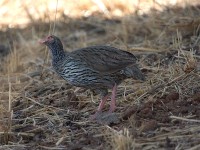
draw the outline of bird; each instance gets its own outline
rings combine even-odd
[[[97,46],[91,46],[83,48],[78,49],[71,52],[65,51],[63,45],[61,41],[57,36],[53,35],[49,35],[43,39],[39,40],[39,43],[46,45],[49,49],[51,53],[52,61],[52,66],[55,72],[70,84],[74,86],[89,89],[94,92],[100,95],[101,100],[98,107],[96,113],[90,118],[95,119],[98,113],[102,111],[106,102],[110,95],[108,91],[110,89],[112,90],[110,106],[109,113],[113,113],[116,108],[116,96],[117,86],[123,81],[128,78],[133,78],[137,80],[145,81],[145,75],[141,71],[138,66],[137,62],[137,58],[131,53],[127,51],[119,49],[114,47],[101,45]]]

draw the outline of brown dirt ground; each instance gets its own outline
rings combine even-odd
[[[98,149],[116,149],[120,150],[133,149],[165,149],[169,150],[176,149],[191,149],[195,150],[200,148],[200,108],[199,104],[200,100],[200,78],[199,74],[200,66],[199,62],[200,54],[199,28],[200,20],[199,15],[200,9],[200,5],[187,5],[187,7],[165,7],[164,11],[152,10],[147,14],[138,15],[137,12],[123,17],[108,18],[98,12],[92,16],[77,18],[70,18],[64,14],[57,20],[56,27],[56,33],[62,40],[67,51],[86,46],[103,44],[110,45],[124,49],[134,53],[139,59],[139,63],[142,70],[147,77],[147,81],[143,83],[129,79],[124,82],[118,87],[117,100],[117,108],[116,112],[107,118],[104,123],[95,122],[88,119],[90,115],[94,113],[99,102],[98,97],[86,89],[78,92],[74,92],[76,88],[59,78],[50,68],[50,59],[45,48],[37,43],[38,39],[48,34],[49,30],[49,24],[41,20],[28,25],[26,28],[8,28],[1,31],[0,37],[2,40],[0,47],[0,59],[1,63],[0,70],[2,72],[0,80],[0,98],[1,102],[0,109],[1,120],[0,129],[0,149],[69,149],[73,150]],[[104,111],[108,110],[108,104]]]

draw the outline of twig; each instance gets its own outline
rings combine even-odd
[[[10,135],[14,135],[21,136],[19,135],[24,136],[31,136],[32,137],[36,135],[33,133],[19,132],[0,132],[0,134],[5,134],[5,133]]]
[[[171,119],[175,119],[185,121],[192,122],[196,122],[200,123],[200,120],[190,119],[185,118],[181,117],[174,116],[170,116]]]
[[[31,101],[43,107],[48,107],[46,106],[45,105],[38,102],[28,97],[24,97]]]
[[[53,30],[52,32],[54,35],[55,31],[56,24],[57,16],[57,12],[58,0],[57,0],[56,5],[56,9],[54,21]]]
[[[61,144],[60,143],[66,138],[64,136],[62,137],[57,141],[55,145],[57,146]]]
[[[53,150],[65,150],[66,148],[67,147],[60,148],[62,147],[49,147],[40,145],[38,146],[44,149]]]

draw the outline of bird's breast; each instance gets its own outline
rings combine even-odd
[[[69,82],[69,84],[76,86],[84,86],[90,83],[91,81],[96,79],[94,72],[93,72],[83,63],[76,62],[70,61],[68,62],[57,64],[53,64],[53,67],[56,72],[64,79]]]

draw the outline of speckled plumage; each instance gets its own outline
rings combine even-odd
[[[126,51],[121,50],[113,47],[107,46],[93,46],[79,49],[72,52],[65,52],[62,44],[60,40],[55,36],[52,35],[40,42],[46,44],[49,48],[51,52],[52,56],[52,65],[54,69],[62,78],[66,80],[71,84],[75,86],[87,88],[92,90],[104,97],[108,94],[108,89],[112,89],[116,85],[120,84],[124,80],[127,78],[134,78],[142,80],[146,80],[144,76],[138,67],[136,63],[136,57],[132,54]]]

